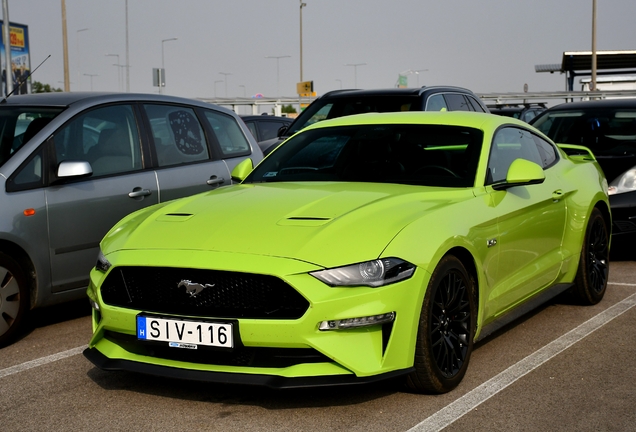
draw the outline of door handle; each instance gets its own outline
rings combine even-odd
[[[147,196],[151,195],[151,191],[148,189],[144,189],[140,187],[135,187],[132,192],[131,192],[127,195],[131,198],[138,198]]]
[[[564,195],[564,194],[563,190],[557,190],[552,193],[552,197],[555,202],[559,201]]]
[[[214,175],[213,174],[206,182],[207,184],[211,186],[224,183],[224,181],[225,181],[223,177],[218,177]]]

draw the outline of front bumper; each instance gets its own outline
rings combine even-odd
[[[612,233],[614,236],[630,234],[631,235],[636,235],[636,191],[619,194],[609,196],[610,207],[612,214]]]
[[[298,319],[252,319],[236,318],[240,340],[235,354],[216,351],[202,351],[193,355],[178,348],[153,349],[150,345],[136,340],[136,315],[149,311],[123,308],[105,304],[98,289],[105,277],[103,273],[93,270],[88,295],[99,309],[93,312],[93,336],[84,355],[97,366],[107,370],[127,370],[161,376],[224,383],[253,384],[279,388],[364,383],[406,374],[412,371],[415,341],[424,291],[430,275],[419,268],[411,278],[382,288],[330,288],[307,273],[318,268],[309,264],[282,258],[255,256],[250,257],[203,251],[172,252],[150,251],[123,251],[109,255],[109,260],[116,266],[135,265],[152,262],[154,266],[171,266],[187,260],[189,268],[206,268],[212,263],[223,263],[222,270],[273,275],[285,281],[309,301],[308,310]],[[378,315],[395,311],[396,317],[392,323],[345,330],[320,331],[317,326],[323,321]],[[186,318],[215,319],[208,316],[190,316]]]
[[[118,359],[110,359],[95,348],[87,348],[83,353],[85,357],[100,369],[108,371],[125,371],[139,373],[161,377],[222,384],[245,385],[254,385],[280,389],[346,385],[367,384],[399,377],[412,372],[414,368],[409,368],[368,377],[358,377],[351,375],[284,377],[275,375],[259,374],[246,374],[183,369],[128,360]]]

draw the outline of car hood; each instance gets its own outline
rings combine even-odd
[[[292,258],[326,267],[334,266],[377,258],[396,235],[409,223],[453,202],[462,201],[473,197],[472,190],[369,183],[270,183],[238,185],[174,201],[135,213],[124,219],[108,233],[101,244],[105,253],[123,249],[202,250]]]

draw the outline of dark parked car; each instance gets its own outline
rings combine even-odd
[[[240,118],[229,110],[202,102],[166,96],[143,94],[49,93],[8,97],[0,106],[0,347],[15,336],[29,309],[85,297],[91,268],[98,257],[100,240],[114,224],[128,214],[151,205],[231,184],[231,169],[248,157],[256,164],[263,158],[260,149]]]
[[[263,114],[264,115],[242,115],[241,118],[245,123],[254,137],[259,142],[278,137],[278,132],[282,127],[289,126],[294,119],[286,117]]]
[[[568,103],[549,108],[530,123],[558,143],[584,145],[591,149],[603,170],[609,183],[610,204],[613,218],[613,235],[615,239],[623,237],[633,239],[636,235],[636,99],[609,99]]]
[[[502,104],[488,105],[490,112],[494,114],[516,118],[528,123],[535,117],[547,109],[545,103],[528,103],[526,104]]]
[[[286,128],[280,131],[277,138],[258,143],[265,155],[272,151],[285,139],[307,126],[323,120],[349,115],[373,112],[435,111],[466,111],[489,112],[485,104],[471,91],[465,88],[445,86],[432,86],[419,88],[398,88],[367,90],[339,90],[328,92],[314,101]]]

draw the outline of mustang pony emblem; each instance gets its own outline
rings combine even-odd
[[[189,293],[191,297],[195,297],[197,295],[206,288],[211,288],[215,286],[214,284],[207,284],[203,285],[198,283],[193,283],[189,280],[181,280],[179,284],[178,283],[178,288],[185,287],[187,293]]]

